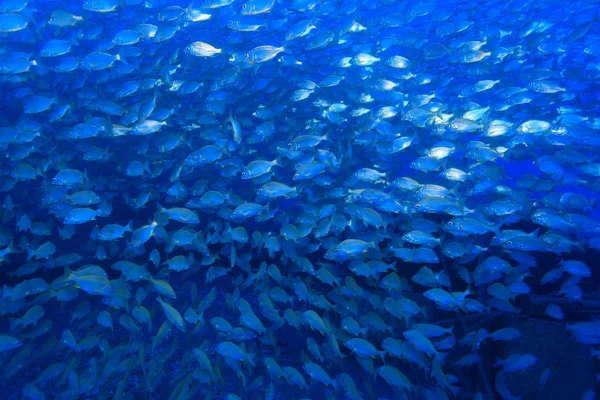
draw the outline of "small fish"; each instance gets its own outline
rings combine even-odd
[[[207,43],[197,41],[192,43],[185,48],[185,53],[189,54],[196,57],[212,57],[216,55],[221,54],[222,50],[214,47]]]
[[[181,331],[185,331],[185,321],[176,309],[172,306],[164,301],[159,297],[157,297],[157,300],[161,306],[167,319],[176,327]]]
[[[255,366],[255,353],[246,353],[238,346],[231,342],[223,342],[216,346],[216,350],[220,355],[226,359],[236,360],[237,361],[248,362],[251,366]]]

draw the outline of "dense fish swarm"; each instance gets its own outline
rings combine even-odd
[[[98,0],[54,1],[0,0],[0,143],[3,153],[0,171],[1,214],[0,243],[0,370],[3,399],[502,399],[532,398],[555,378],[556,365],[544,353],[545,338],[533,338],[518,324],[529,317],[561,325],[563,342],[578,343],[599,359],[600,319],[572,311],[573,307],[598,300],[597,284],[592,281],[600,239],[597,195],[600,172],[600,12],[594,1],[537,1],[245,0]],[[596,399],[593,381],[567,390],[568,398]],[[524,375],[533,383],[527,388],[514,383]]]

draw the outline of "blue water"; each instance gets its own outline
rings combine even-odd
[[[600,306],[597,260],[600,247],[599,168],[600,140],[600,7],[595,1],[447,2],[284,0],[227,0],[163,1],[116,0],[54,1],[0,0],[0,217],[0,399],[597,399]]]

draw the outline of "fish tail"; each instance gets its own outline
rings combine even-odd
[[[445,361],[446,357],[448,354],[449,353],[445,353],[437,351],[436,350],[435,356],[436,360],[438,360],[441,366],[442,365],[443,365]]]
[[[144,171],[145,171],[149,174],[152,175],[152,172],[149,161],[147,158],[143,165]]]
[[[44,165],[36,168],[36,173],[44,178],[46,178],[46,172],[48,168],[48,165]]]
[[[340,386],[337,380],[332,380],[332,386],[335,392],[339,392],[340,390]]]
[[[165,208],[157,201],[156,203],[157,207],[157,212],[156,212],[157,214],[165,212]],[[156,220],[156,218],[153,219]]]
[[[283,167],[283,165],[281,161],[281,157],[279,156],[277,157],[272,161],[274,166]]]
[[[255,360],[256,353],[251,353],[249,354],[248,355],[248,362],[254,367],[256,367]]]
[[[26,260],[29,261],[30,261],[33,256],[35,255],[35,251],[32,249],[28,247],[26,249],[27,253]]]

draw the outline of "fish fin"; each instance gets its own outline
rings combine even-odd
[[[527,235],[534,237],[540,236],[539,235],[540,227],[539,229],[539,227],[532,232]]]
[[[26,260],[29,261],[35,255],[35,251],[32,249],[28,247],[26,249],[27,253]]]

